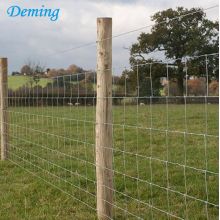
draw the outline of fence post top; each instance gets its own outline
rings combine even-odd
[[[99,17],[98,16],[97,21],[104,20],[108,21],[112,21],[112,18],[110,17]]]

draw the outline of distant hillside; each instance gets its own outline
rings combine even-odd
[[[8,88],[14,90],[15,90],[21,87],[25,86],[29,87],[31,85],[27,82],[29,82],[29,76],[9,76],[8,79]],[[37,85],[44,87],[46,87],[46,85],[50,82],[52,82],[52,80],[47,78],[41,78],[38,84]],[[36,84],[32,85],[35,86]]]

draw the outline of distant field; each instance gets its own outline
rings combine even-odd
[[[114,107],[113,115],[114,123],[113,129],[114,157],[114,185],[115,189],[114,198],[114,220],[134,220],[138,216],[143,219],[173,220],[177,218],[166,214],[169,213],[182,219],[207,219],[207,212],[210,220],[218,219],[218,208],[210,204],[206,205],[204,201],[218,205],[218,105],[207,105],[207,110],[203,104],[194,105],[188,104],[185,109],[185,105],[169,105],[168,116],[166,112],[166,105],[153,105],[151,110],[149,105],[137,107],[133,106],[118,106]],[[95,148],[95,107],[57,107],[53,107],[26,107],[10,108],[10,158],[11,162],[0,162],[0,219],[5,220],[35,219],[47,220],[59,219],[96,220],[95,203],[96,199],[95,172]],[[39,179],[31,175],[12,163],[17,164],[53,185],[48,185]],[[207,130],[208,136],[204,136]],[[67,193],[59,191],[58,188]]]
[[[9,76],[8,79],[8,85],[9,89],[15,90],[21,87],[25,86],[30,87],[30,85],[29,81],[30,77],[28,76]],[[38,84],[35,84],[34,82],[33,86],[39,85],[40,86],[45,87],[47,84],[48,83],[52,81],[51,79],[43,78],[41,78]]]

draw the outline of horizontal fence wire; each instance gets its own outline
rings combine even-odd
[[[219,4],[217,4],[212,6],[204,8],[205,7],[200,7],[200,10],[195,11],[181,15],[173,17],[174,18],[167,19],[163,21],[158,23],[159,24],[165,24],[175,20],[182,21],[180,20],[188,16],[205,12],[215,9],[219,7]],[[64,50],[57,51],[45,56],[46,57],[56,56],[56,55],[60,54],[69,53],[69,52],[85,48],[89,47],[94,46],[99,42],[97,41],[92,41],[87,43],[78,45]],[[142,31],[146,30],[146,29],[154,27],[154,24],[144,26],[134,29],[124,32],[116,34],[111,37],[113,39],[121,37],[135,33],[139,33]],[[107,38],[102,40],[103,41],[109,40],[111,38]]]

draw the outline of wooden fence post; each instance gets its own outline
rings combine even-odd
[[[1,160],[3,160],[7,159],[8,153],[8,115],[7,111],[8,103],[8,83],[7,85],[8,79],[8,63],[7,58],[0,58],[0,104],[0,111],[1,129]]]
[[[112,219],[113,191],[113,179],[112,160],[113,156],[112,141],[112,78],[112,18],[98,18],[97,21],[97,93],[96,116],[96,169],[97,191],[97,212],[99,220],[106,220]]]

